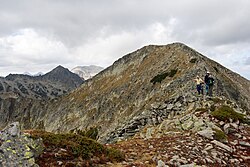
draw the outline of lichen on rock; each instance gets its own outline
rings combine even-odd
[[[10,124],[0,132],[0,162],[0,166],[6,167],[13,166],[22,166],[31,167],[38,166],[35,162],[35,157],[42,153],[43,149],[43,144],[41,139],[34,140],[28,135],[21,132],[19,122],[15,122],[11,124]]]

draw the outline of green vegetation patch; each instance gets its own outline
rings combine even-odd
[[[94,156],[100,157],[104,156],[111,161],[119,161],[124,160],[124,154],[118,150],[116,150],[105,147],[101,144],[92,139],[76,134],[68,133],[70,134],[56,134],[48,132],[42,131],[37,131],[39,130],[35,131],[31,131],[31,137],[35,139],[40,138],[42,138],[45,146],[48,149],[62,148],[68,150],[76,157],[81,157],[84,159],[88,159],[93,157]]]
[[[216,129],[212,129],[215,131],[214,135],[214,139],[219,141],[223,142],[227,141],[227,136],[223,131]]]
[[[225,102],[223,100],[217,97],[212,98],[210,99],[215,103],[220,103]]]
[[[192,58],[190,61],[190,63],[196,63],[197,59],[198,58]]]
[[[208,108],[198,108],[194,111],[196,112],[200,112],[198,111],[203,112],[207,112],[208,110]]]
[[[74,129],[70,131],[70,133],[74,133],[78,135],[84,136],[88,138],[90,138],[96,140],[98,139],[98,128],[96,127],[91,127],[91,128],[85,131],[77,129]]]
[[[213,103],[210,107],[210,111],[214,112],[216,109],[216,108],[214,104]]]
[[[150,82],[154,84],[158,82],[161,83],[168,75],[168,73],[163,73],[161,74],[160,74],[154,77]]]
[[[174,69],[170,70],[169,72],[167,72],[160,74],[156,75],[153,79],[152,78],[150,82],[154,84],[158,82],[159,83],[160,83],[167,77],[174,77],[178,70],[179,69]]]
[[[225,121],[229,120],[230,119],[235,120],[233,121],[239,120],[241,122],[245,122],[245,120],[244,115],[236,112],[230,107],[225,105],[224,105],[220,107],[216,110],[211,113],[211,115],[218,119],[218,120]]]
[[[173,76],[177,73],[178,69],[173,69],[168,73],[170,74],[167,76],[171,77],[175,77]]]

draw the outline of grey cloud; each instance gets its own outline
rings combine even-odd
[[[250,57],[247,57],[246,62],[245,60],[245,65],[250,65]]]
[[[191,0],[187,1],[179,0],[172,1],[168,0],[126,0],[124,1],[118,0],[32,0],[0,0],[0,37],[10,36],[16,33],[19,29],[29,28],[33,29],[42,36],[50,36],[63,43],[68,50],[73,50],[92,42],[99,38],[104,39],[108,38],[113,35],[118,35],[123,33],[134,34],[142,32],[155,23],[159,23],[167,28],[172,28],[170,35],[170,39],[166,39],[161,42],[174,40],[186,43],[203,51],[207,49],[212,49],[217,46],[224,45],[229,45],[231,46],[244,44],[250,44],[250,22],[248,21],[250,17],[250,1],[244,0],[223,0],[219,1],[215,0],[209,0],[205,1],[197,0]],[[121,50],[129,50],[132,42],[128,44],[124,41],[124,46],[110,50],[114,51]],[[146,41],[150,41],[147,36],[138,38],[137,46],[141,46]],[[177,20],[171,27],[168,26],[171,19]],[[43,63],[55,62],[48,58]],[[70,61],[68,57],[64,62]],[[1,65],[6,64],[1,61]]]
[[[205,1],[192,0],[187,2],[178,0],[173,2],[172,1],[146,0],[142,2],[138,0],[133,0],[121,1],[115,0],[99,1],[75,0],[71,1],[65,0],[58,1],[44,0],[30,1],[26,0],[22,1],[13,1],[15,0],[5,1],[1,0],[0,15],[2,16],[0,21],[4,23],[1,27],[1,34],[5,34],[16,29],[31,27],[41,31],[41,32],[54,34],[57,38],[61,40],[66,44],[73,46],[85,42],[90,38],[96,38],[104,27],[108,27],[112,30],[105,32],[118,33],[125,31],[130,31],[139,30],[155,22],[160,22],[164,24],[168,23],[169,19],[175,18],[180,21],[174,32],[177,38],[188,41],[189,39],[198,40],[202,38],[205,44],[214,44],[229,43],[235,40],[240,41],[249,40],[249,33],[250,23],[245,22],[249,16],[249,9],[245,6],[250,6],[250,2],[242,0],[236,2],[232,0],[219,2],[214,0],[210,1]],[[245,16],[242,19],[241,15]]]

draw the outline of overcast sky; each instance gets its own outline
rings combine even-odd
[[[99,65],[105,67],[109,66],[116,60],[124,55],[149,44],[159,44],[163,45],[175,42],[181,42],[186,44],[203,54],[247,78],[250,79],[250,0],[244,0],[149,0],[36,0],[0,0],[0,76],[4,76],[10,73],[21,73],[28,72],[32,73],[43,72],[47,72],[54,68],[59,64],[70,69],[79,65]]]

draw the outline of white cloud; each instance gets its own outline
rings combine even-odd
[[[42,36],[32,29],[28,28],[26,29],[22,29],[13,34],[9,36],[0,38],[0,56],[1,62],[0,64],[1,72],[4,72],[3,67],[11,72],[16,70],[14,69],[22,69],[25,71],[32,70],[33,66],[39,66],[44,70],[43,66],[47,66],[51,64],[53,68],[55,65],[69,61],[70,57],[67,49],[62,42],[56,41],[53,37],[47,36]],[[10,67],[8,70],[6,67]]]
[[[168,25],[164,25],[161,23],[156,22],[143,29],[137,30],[132,32],[128,31],[123,31],[120,33],[109,35],[104,34],[109,31],[107,27],[101,31],[102,36],[100,37],[98,36],[81,45],[73,50],[72,54],[76,56],[76,62],[84,64],[97,64],[105,67],[112,64],[116,60],[120,57],[124,56],[126,54],[146,45],[153,44],[166,44],[173,41],[171,37],[172,31],[175,25],[175,19],[171,19]]]

